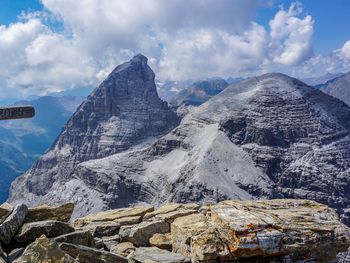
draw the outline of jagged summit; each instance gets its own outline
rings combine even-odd
[[[128,149],[146,140],[153,139],[164,134],[177,125],[179,120],[175,113],[168,107],[167,103],[161,100],[158,96],[154,80],[154,73],[147,64],[147,58],[142,55],[137,55],[129,61],[118,66],[82,104],[73,115],[49,152],[42,156],[24,176],[17,181],[28,178],[29,192],[39,195],[47,194],[55,183],[71,179],[72,173],[77,164],[84,161],[105,157]],[[21,192],[17,190],[12,192],[11,198]]]
[[[119,74],[125,72],[126,70],[131,71],[142,73],[143,76],[151,81],[154,80],[155,75],[154,74],[152,70],[148,65],[147,62],[148,62],[148,58],[141,54],[139,54],[135,56],[130,60],[119,65],[111,72],[107,78],[107,79],[119,73]]]

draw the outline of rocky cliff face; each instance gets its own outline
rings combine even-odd
[[[319,88],[324,92],[343,101],[349,105],[350,105],[350,72],[346,74],[343,74],[321,85],[317,86]]]
[[[72,119],[78,118],[79,122],[70,121],[52,151],[41,158],[36,166],[13,184],[11,201],[28,203],[32,205],[38,203],[53,203],[72,200],[77,204],[74,216],[104,209],[122,207],[141,202],[158,204],[169,201],[184,203],[189,202],[215,202],[226,199],[289,198],[305,198],[319,201],[337,209],[342,216],[342,221],[349,224],[350,190],[349,172],[350,168],[350,108],[344,103],[297,80],[281,74],[267,74],[260,77],[252,78],[230,86],[222,92],[191,112],[184,118],[179,126],[149,146],[142,144],[137,148],[130,148],[121,137],[112,136],[110,141],[105,138],[90,135],[89,128],[80,134],[75,128],[78,122],[81,127],[90,127],[88,118],[79,110]],[[96,128],[114,124],[113,120],[104,121],[99,117]],[[113,147],[99,148],[102,142],[110,142]],[[105,108],[96,108],[98,116],[105,114]],[[53,179],[58,174],[66,180]]]
[[[34,203],[43,201],[42,197],[52,192],[55,185],[59,185],[71,179],[73,170],[78,163],[93,159],[102,158],[128,149],[147,140],[151,140],[167,132],[178,124],[178,118],[168,107],[166,102],[159,99],[154,81],[154,73],[147,64],[147,58],[141,55],[137,55],[129,61],[117,67],[87,99],[78,109],[69,121],[51,149],[38,160],[28,172],[14,183],[10,198],[14,200],[26,196],[23,191],[32,194]]]

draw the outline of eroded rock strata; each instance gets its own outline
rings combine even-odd
[[[8,237],[4,228],[8,228],[9,224],[0,224],[1,236],[0,261],[20,263],[73,262],[87,263],[152,262],[208,262],[334,262],[338,253],[338,259],[347,262],[346,251],[350,244],[350,229],[339,221],[338,213],[326,206],[309,200],[277,199],[268,201],[240,201],[228,200],[216,204],[199,206],[195,204],[180,204],[170,203],[158,208],[147,205],[104,211],[66,222],[66,219],[71,217],[71,204],[55,207],[29,208],[21,224],[12,221],[10,228],[14,231],[15,235]],[[8,207],[9,214],[4,221],[9,223],[8,219],[15,218],[21,213],[19,209]],[[39,215],[45,215],[40,222]]]

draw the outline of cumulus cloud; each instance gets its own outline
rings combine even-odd
[[[135,0],[131,1],[97,0],[76,1],[70,0],[42,0],[45,10],[41,12],[28,13],[21,16],[22,21],[6,26],[0,26],[0,86],[5,97],[12,93],[22,96],[33,94],[39,95],[73,88],[77,86],[96,85],[118,64],[140,52],[149,57],[149,62],[159,78],[177,80],[196,79],[217,76],[246,76],[268,71],[308,71],[317,58],[313,54],[312,38],[313,32],[313,20],[311,16],[304,16],[301,4],[294,3],[287,9],[281,8],[271,20],[267,28],[252,21],[257,9],[265,1],[257,0],[190,0]],[[332,55],[347,57],[349,53],[349,43]],[[55,23],[61,25],[57,29]],[[325,61],[324,57],[318,59]]]
[[[296,65],[312,57],[313,53],[312,41],[313,31],[313,21],[311,16],[307,16],[303,18],[298,17],[302,12],[302,8],[300,3],[292,3],[288,11],[281,9],[270,22],[271,31],[270,33],[271,41],[269,46],[271,61],[289,66]]]
[[[345,58],[350,59],[350,40],[346,42],[340,50],[340,54],[345,57]]]

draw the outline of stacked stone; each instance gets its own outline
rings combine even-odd
[[[153,206],[145,205],[106,211],[71,220],[74,205],[70,203],[58,207],[42,206],[28,209],[25,205],[12,206],[8,204],[0,205],[0,262],[29,263],[51,262],[110,263],[128,262],[141,263],[164,262],[169,263],[192,262],[256,262],[260,260],[282,262],[330,262],[336,259],[337,253],[346,251],[350,244],[350,229],[341,223],[335,211],[328,207],[309,200],[282,199],[265,201],[225,201],[214,205],[180,204],[171,203],[155,209]],[[342,258],[348,257],[343,253]]]

